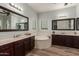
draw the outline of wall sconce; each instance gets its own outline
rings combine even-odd
[[[22,8],[18,6],[13,3],[9,3],[10,6],[20,11],[24,11],[23,10]]]

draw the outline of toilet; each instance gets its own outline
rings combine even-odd
[[[40,36],[36,36],[35,39],[35,48],[40,49],[45,49],[51,47],[51,37],[50,36],[38,35]]]

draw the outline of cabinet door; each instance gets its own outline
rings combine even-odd
[[[56,45],[57,44],[56,41],[55,35],[52,35],[52,45]]]
[[[59,35],[57,36],[58,44],[59,45],[64,46],[65,44],[65,38],[67,38],[63,35]]]
[[[30,50],[30,38],[26,38],[24,42],[25,54],[27,54]]]
[[[25,54],[26,54],[34,48],[35,44],[35,37],[34,36],[32,37],[26,38],[24,42],[25,48]]]
[[[73,36],[66,36],[66,40],[65,38],[66,43],[65,46],[69,47],[73,47]]]
[[[64,37],[60,35],[54,35],[52,38],[52,44],[59,45],[64,45],[65,41],[64,43]]]
[[[57,35],[52,35],[52,45],[59,45],[59,40]]]
[[[30,49],[32,50],[35,46],[35,37],[33,37],[35,36],[31,37],[30,44],[31,45]]]
[[[79,48],[79,37],[77,36],[74,37],[73,46],[75,48]]]
[[[11,44],[5,44],[7,45],[0,46],[0,56],[12,56],[13,54],[13,45]]]
[[[14,50],[15,56],[24,56],[25,55],[24,51],[25,53],[24,48],[24,46],[23,41],[17,41],[19,42],[15,42],[14,46]]]

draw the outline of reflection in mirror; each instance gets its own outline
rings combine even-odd
[[[28,18],[26,17],[24,17],[15,13],[8,11],[4,9],[0,8],[0,30],[28,30],[28,25],[29,27],[28,22]]]
[[[75,22],[74,21],[76,20],[72,19],[63,19],[59,20],[52,20],[52,30],[73,30],[74,28],[74,24]]]
[[[27,25],[26,27],[27,23],[28,22],[23,22],[25,23],[16,23],[16,29],[27,29]]]
[[[53,19],[52,24],[52,29],[55,30],[57,29],[57,21],[54,21]]]
[[[20,29],[18,30],[23,29],[27,29],[27,18],[22,17],[18,15],[11,13],[11,29]]]
[[[10,26],[10,12],[6,11],[7,10],[0,9],[0,29],[8,29]]]

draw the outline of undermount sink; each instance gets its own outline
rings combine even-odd
[[[31,35],[31,33],[26,33],[23,35]]]
[[[18,35],[14,35],[13,38],[20,37],[21,35],[19,33]]]
[[[13,38],[16,38],[22,36],[27,36],[32,34],[30,33],[26,33],[22,35],[20,34],[14,35]]]

